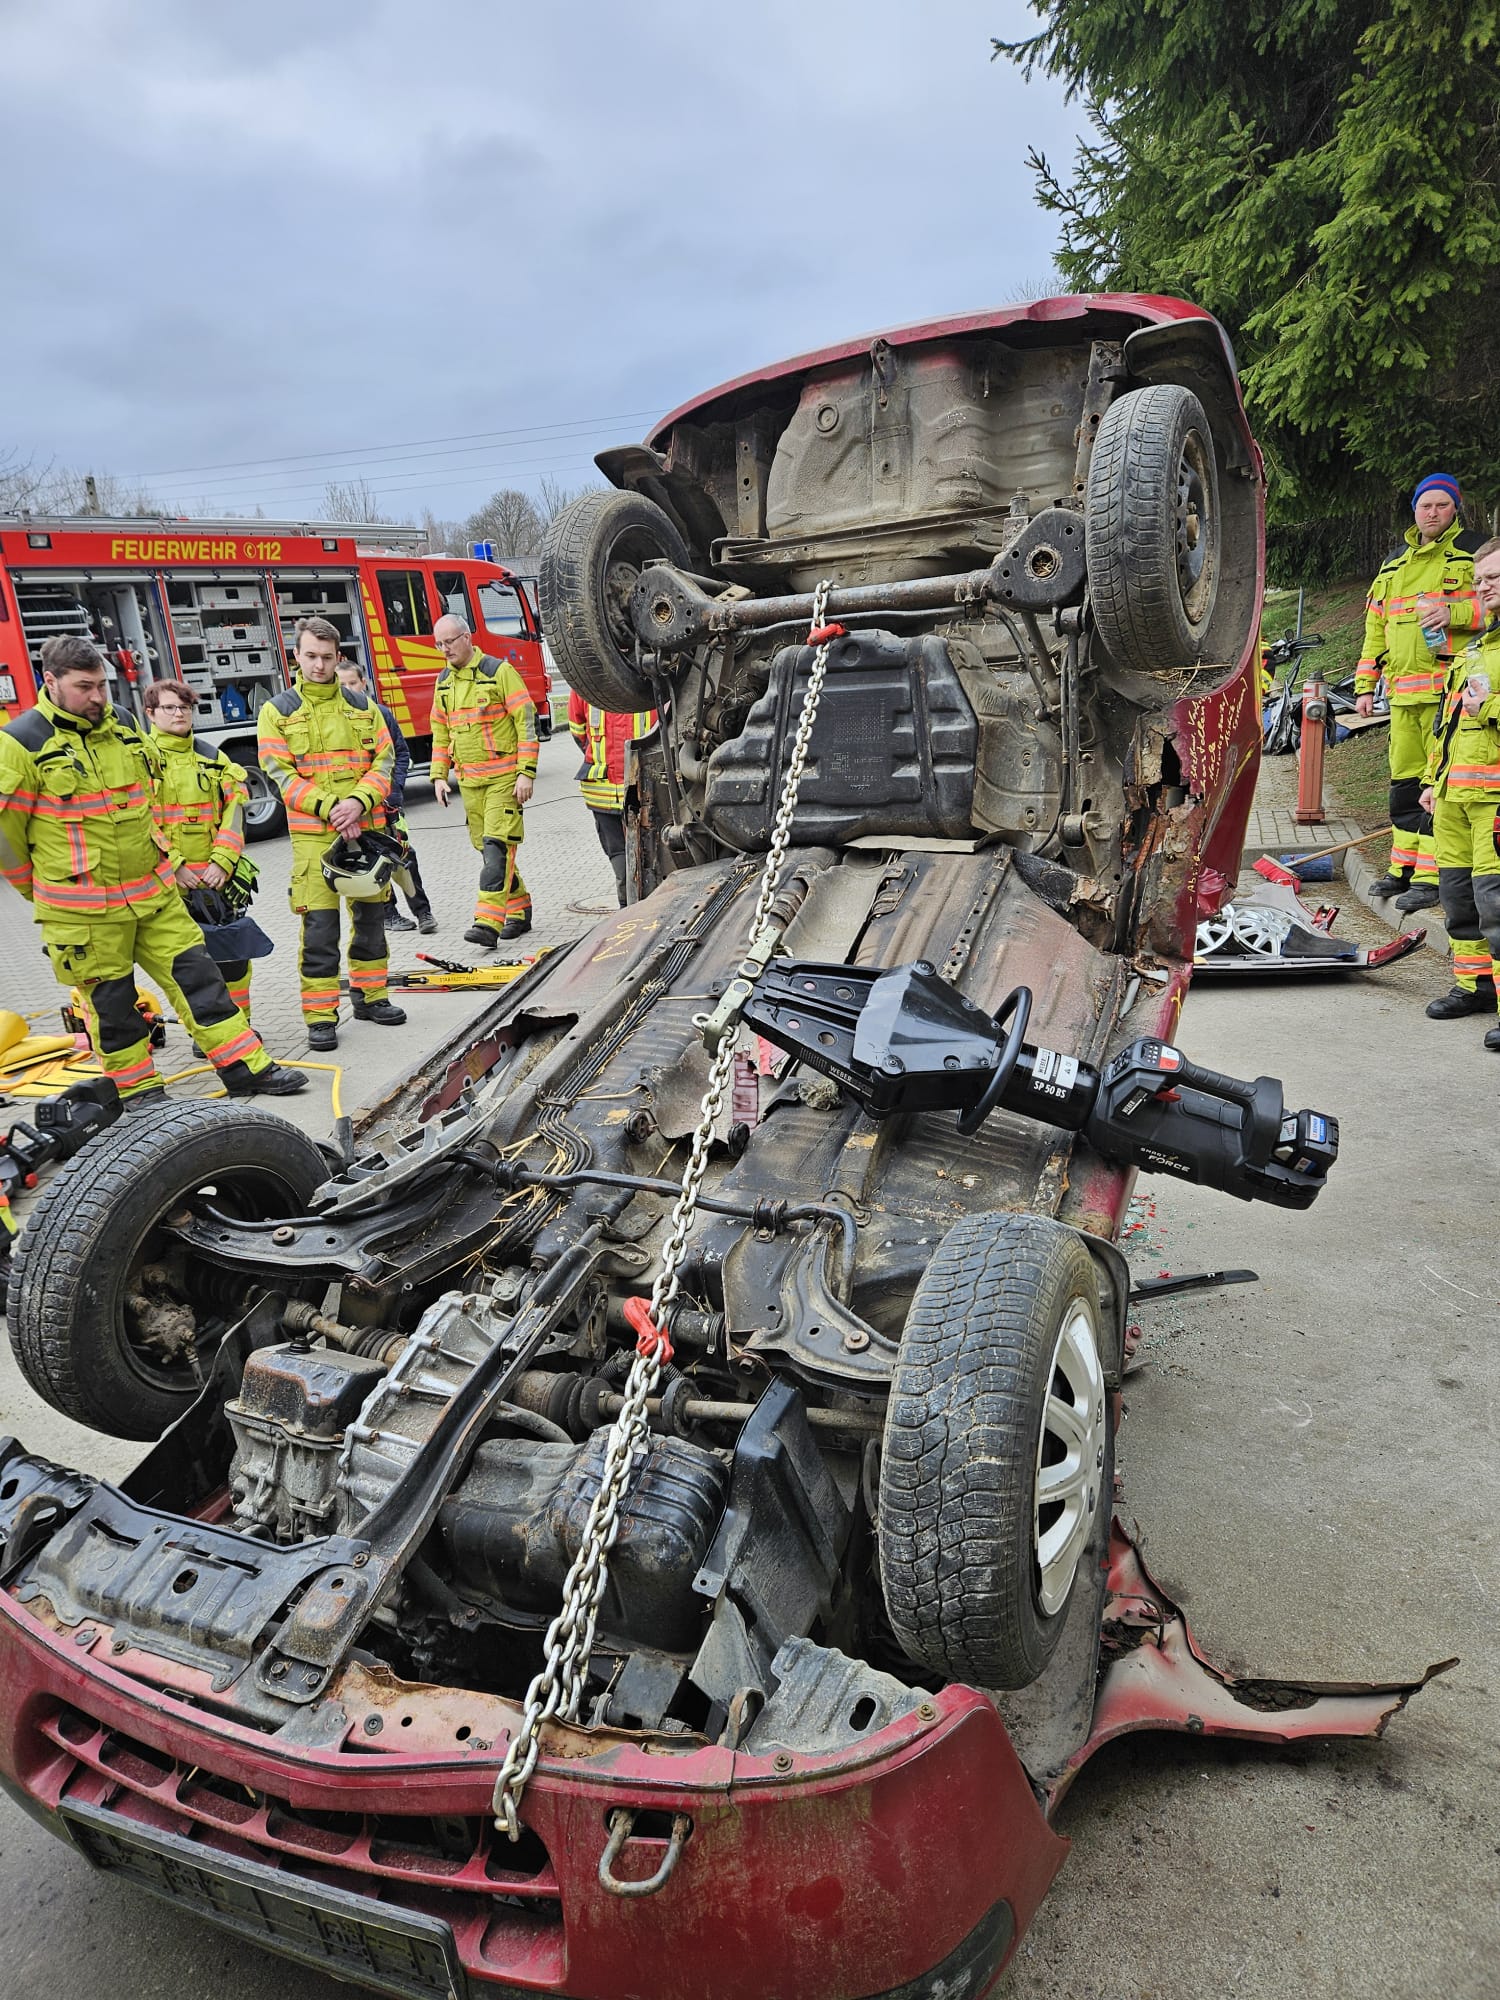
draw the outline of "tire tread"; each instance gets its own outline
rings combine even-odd
[[[1029,1549],[1038,1416],[1028,1380],[1051,1359],[1039,1347],[1052,1337],[1054,1307],[1081,1284],[1094,1285],[1091,1257],[1075,1235],[1042,1217],[975,1215],[948,1231],[919,1285],[905,1327],[888,1405],[882,1457],[878,1541],[883,1592],[891,1624],[908,1655],[936,1671],[991,1687],[1024,1686],[1040,1672],[1063,1619],[1043,1620],[1031,1600],[1019,1549]]]
[[[285,1120],[255,1107],[227,1107],[215,1102],[181,1102],[154,1113],[128,1113],[67,1161],[41,1192],[16,1241],[7,1320],[11,1350],[26,1381],[45,1402],[65,1416],[111,1436],[147,1440],[161,1433],[105,1390],[80,1363],[87,1314],[98,1316],[105,1306],[93,1274],[99,1246],[108,1243],[122,1205],[135,1193],[144,1172],[160,1171],[190,1143],[210,1130],[264,1128],[292,1171],[303,1146],[317,1153],[312,1141]],[[328,1175],[319,1155],[314,1185]],[[311,1159],[300,1160],[312,1179]]]
[[[1189,623],[1178,588],[1175,545],[1176,469],[1183,435],[1195,428],[1207,442],[1212,434],[1201,404],[1191,392],[1177,384],[1156,384],[1130,392],[1109,405],[1096,436],[1089,466],[1086,505],[1089,588],[1095,620],[1110,655],[1123,666],[1156,673],[1190,664],[1199,654],[1202,634]]]

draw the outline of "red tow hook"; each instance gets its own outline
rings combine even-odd
[[[815,647],[839,637],[846,636],[847,629],[841,624],[832,622],[811,629],[806,643]]]
[[[669,1336],[665,1330],[657,1327],[652,1318],[650,1302],[646,1298],[632,1297],[623,1303],[623,1315],[627,1323],[637,1334],[636,1352],[645,1359],[655,1358],[661,1366],[672,1360],[674,1350]]]

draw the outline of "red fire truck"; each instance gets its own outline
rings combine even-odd
[[[92,639],[106,655],[115,703],[139,715],[143,689],[155,678],[181,678],[197,694],[196,732],[225,750],[250,773],[249,838],[269,838],[285,825],[280,799],[256,766],[256,720],[262,703],[286,684],[296,622],[307,614],[329,618],[402,726],[419,767],[430,755],[430,695],[444,660],[431,638],[436,619],[451,611],[465,617],[484,651],[513,661],[534,697],[542,733],[550,732],[550,687],[534,600],[523,582],[501,565],[468,557],[422,554],[420,530],[382,525],[377,532],[338,524],[32,517],[0,514],[0,725],[33,704],[40,681],[40,647],[52,633],[75,633]]]

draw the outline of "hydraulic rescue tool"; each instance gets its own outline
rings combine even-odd
[[[1299,1209],[1311,1206],[1338,1154],[1338,1121],[1310,1110],[1286,1113],[1281,1084],[1268,1076],[1245,1082],[1198,1066],[1161,1039],[1137,1038],[1102,1068],[1023,1040],[1033,1001],[1028,987],[1014,988],[993,1018],[950,985],[924,960],[888,971],[778,959],[757,978],[742,1019],[761,1036],[832,1078],[873,1116],[956,1109],[960,1133],[971,1136],[997,1108],[1082,1135],[1103,1159],[1208,1185],[1237,1197]]]

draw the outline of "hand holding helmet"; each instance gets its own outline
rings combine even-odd
[[[410,854],[409,842],[395,834],[367,831],[354,838],[335,841],[323,855],[322,872],[329,886],[340,896],[351,901],[383,901],[389,897],[393,881],[411,894],[411,879],[406,867]]]

